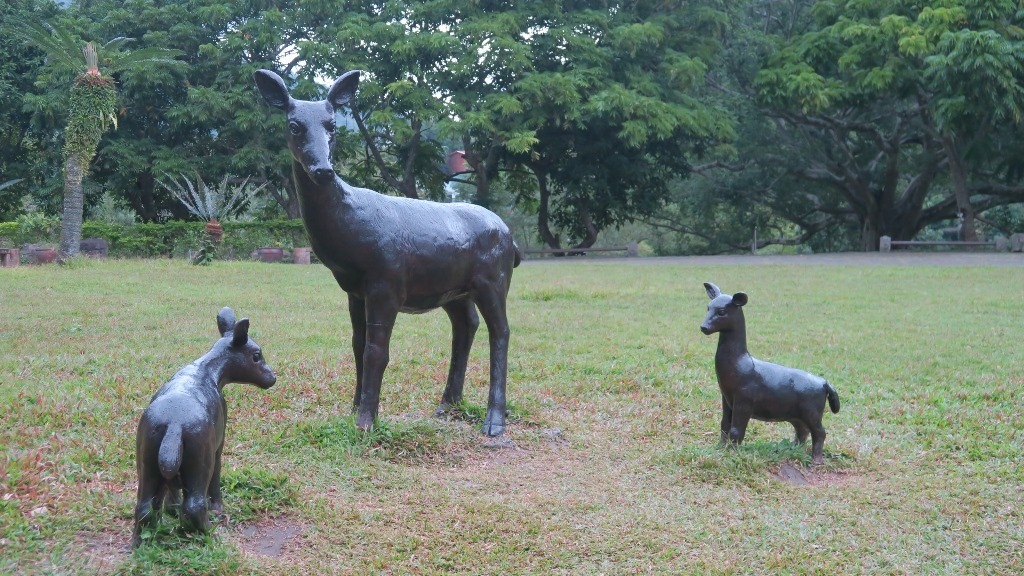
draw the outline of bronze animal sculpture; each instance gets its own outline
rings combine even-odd
[[[222,389],[229,382],[249,383],[266,390],[275,384],[276,376],[264,360],[261,349],[248,335],[249,319],[236,320],[233,311],[225,306],[216,317],[221,337],[209,352],[180,370],[155,393],[140,420],[137,431],[137,457],[138,491],[132,547],[141,545],[143,528],[156,522],[161,509],[181,506],[181,516],[190,529],[206,533],[211,529],[208,510],[223,513],[223,501],[220,486],[221,461],[227,414]]]
[[[727,296],[714,284],[704,283],[710,301],[706,317],[700,328],[705,335],[720,333],[715,359],[715,367],[722,398],[721,443],[731,442],[737,445],[741,444],[750,418],[772,422],[788,422],[794,425],[797,443],[805,443],[809,433],[812,440],[812,460],[815,465],[822,464],[826,432],[821,423],[826,400],[832,412],[837,413],[841,407],[837,392],[825,379],[801,370],[755,359],[747,350],[745,321],[742,307],[748,302],[748,296],[742,292]]]
[[[335,112],[353,98],[359,81],[359,71],[349,71],[336,80],[323,101],[294,100],[279,75],[268,70],[255,71],[254,80],[265,102],[287,113],[286,139],[293,157],[292,169],[303,221],[315,254],[334,276],[340,288],[347,292],[357,379],[353,403],[357,428],[370,430],[377,416],[382,378],[389,359],[389,342],[398,312],[419,313],[442,307],[452,323],[452,359],[444,392],[436,413],[441,416],[462,399],[468,356],[479,321],[477,307],[487,325],[490,342],[490,386],[483,432],[497,437],[505,430],[507,358],[509,334],[505,305],[513,270],[522,258],[507,226],[497,215],[481,207],[462,203],[447,204],[390,196],[348,184],[335,171],[331,162],[335,137]]]

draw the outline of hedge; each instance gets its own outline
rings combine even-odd
[[[104,238],[108,243],[110,257],[166,258],[170,257],[187,258],[201,247],[205,238],[205,222],[183,221],[121,225],[95,221],[86,221],[83,225],[83,238]],[[217,250],[217,259],[248,259],[257,248],[267,246],[277,246],[289,249],[295,246],[309,246],[301,219],[251,222],[223,222],[223,240]],[[23,233],[18,222],[0,222],[0,245],[16,245],[33,242],[53,242],[54,240],[31,238]]]

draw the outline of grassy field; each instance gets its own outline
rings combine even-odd
[[[486,439],[478,432],[486,396],[486,330],[482,326],[472,355],[462,417],[447,422],[432,417],[447,369],[450,332],[443,312],[398,318],[377,426],[372,434],[356,433],[349,412],[354,381],[345,298],[323,267],[220,262],[200,268],[177,261],[114,261],[0,270],[0,520],[0,574],[968,574],[1024,573],[1024,421],[1020,409],[1024,377],[1020,336],[1024,320],[1024,267],[721,266],[619,261],[527,262],[516,271],[508,306],[512,330],[509,373],[512,424],[503,439]],[[153,392],[181,366],[206,352],[216,337],[215,314],[224,304],[252,320],[252,333],[279,377],[270,391],[238,384],[226,387],[229,419],[224,459],[227,518],[209,539],[180,532],[169,517],[134,554],[128,548],[135,494],[134,436],[138,418]],[[701,282],[711,280],[728,293],[746,290],[749,349],[761,358],[804,368],[827,377],[839,391],[843,410],[826,416],[825,466],[810,468],[809,447],[792,446],[790,425],[752,422],[742,448],[717,449],[720,402],[712,362],[716,340],[698,332],[708,302]]]

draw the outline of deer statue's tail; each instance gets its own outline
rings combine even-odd
[[[183,452],[182,431],[180,424],[170,424],[167,428],[159,449],[158,460],[159,467],[161,474],[165,479],[169,480],[177,476],[181,465]]]
[[[829,406],[832,413],[838,413],[840,409],[840,400],[837,392],[826,380],[825,387]]]
[[[514,257],[514,261],[513,268],[517,267],[521,264],[522,260],[522,253],[520,249],[513,239]]]

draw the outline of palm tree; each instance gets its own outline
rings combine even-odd
[[[110,127],[116,128],[117,89],[112,74],[152,63],[183,65],[181,61],[173,60],[181,51],[152,47],[125,52],[124,46],[134,39],[123,37],[115,38],[99,47],[92,42],[83,42],[68,30],[49,24],[40,24],[21,20],[11,22],[6,31],[21,37],[46,53],[48,66],[72,76],[69,97],[69,116],[64,136],[64,197],[59,252],[62,260],[78,255],[81,239],[84,202],[82,182],[96,153],[102,134]]]

